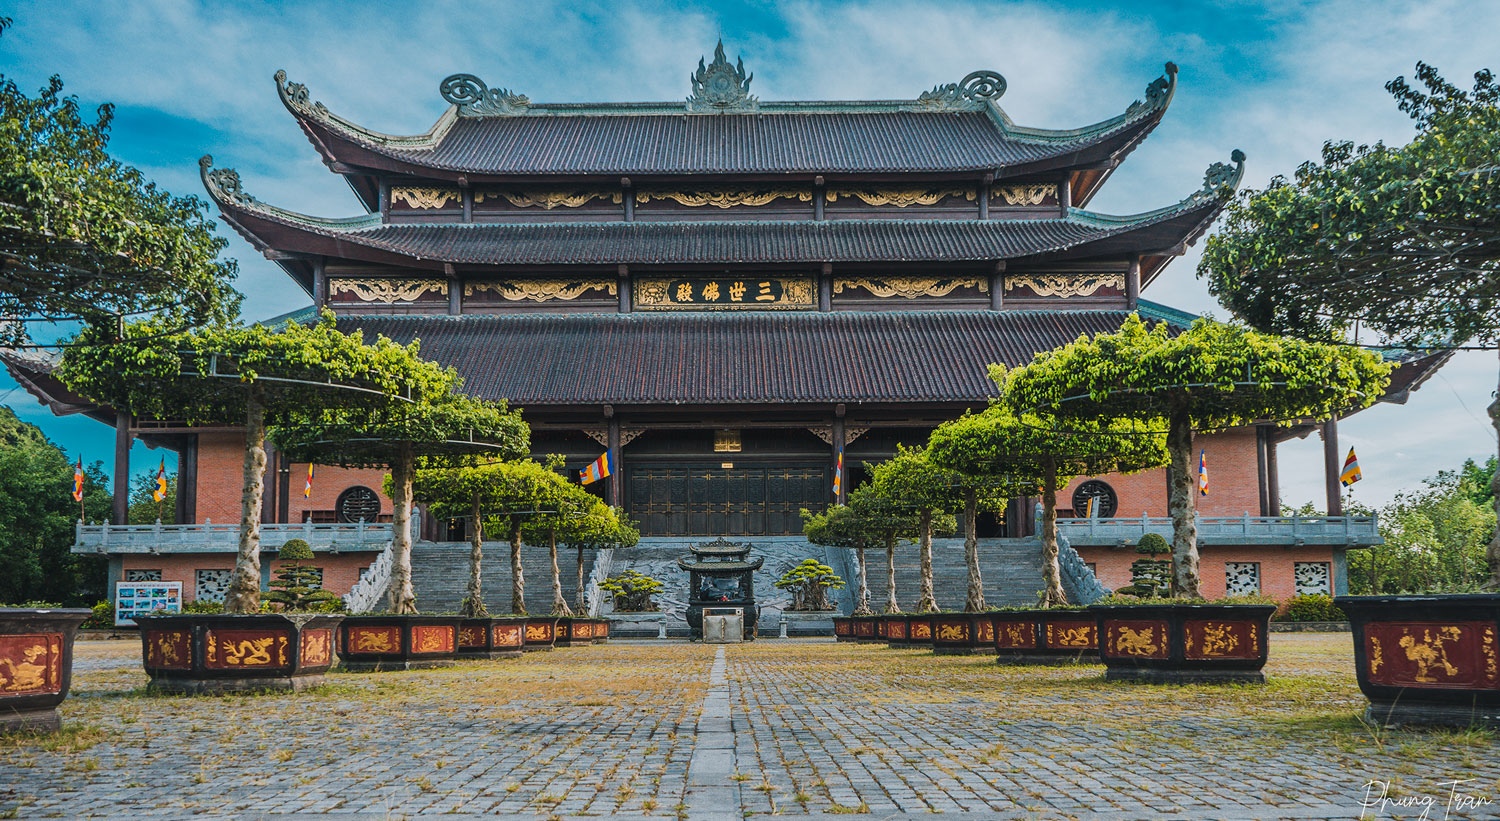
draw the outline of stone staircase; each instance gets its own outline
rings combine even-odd
[[[1033,605],[1043,585],[1039,541],[1028,538],[1012,539],[980,539],[978,549],[986,602],[991,607]],[[968,580],[962,538],[934,539],[932,552],[935,597],[940,608],[946,610],[961,610],[966,598]],[[898,543],[895,552],[897,598],[902,609],[909,612],[915,609],[920,590],[920,563],[916,543]],[[885,553],[883,549],[866,550],[867,571],[871,608],[877,612],[883,610],[887,596]],[[850,550],[849,568],[853,571],[855,563]]]
[[[419,609],[428,613],[456,612],[462,603],[468,587],[470,546],[468,542],[434,542],[418,541],[412,547],[413,585]],[[497,541],[484,543],[484,557],[481,565],[483,598],[491,615],[507,614],[511,608],[511,581],[509,543]],[[522,563],[526,607],[530,614],[545,614],[551,611],[551,567],[547,547],[522,546]],[[576,605],[576,552],[559,547],[558,560],[564,596],[571,606]],[[585,580],[592,572],[596,556],[593,551],[584,551]],[[379,606],[383,609],[386,600],[382,597]]]

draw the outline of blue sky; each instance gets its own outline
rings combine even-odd
[[[688,74],[719,36],[755,75],[753,91],[764,99],[908,98],[979,68],[999,70],[1010,83],[1002,105],[1018,123],[1069,128],[1119,114],[1172,59],[1181,67],[1179,91],[1163,124],[1125,163],[1090,207],[1127,213],[1172,203],[1200,185],[1204,168],[1240,147],[1249,155],[1246,183],[1254,187],[1314,156],[1326,139],[1405,141],[1411,129],[1381,86],[1426,59],[1462,85],[1479,67],[1498,67],[1492,39],[1473,34],[1500,30],[1500,2],[1025,2],[574,3],[396,2],[368,3],[24,2],[9,4],[17,25],[0,40],[0,70],[26,87],[39,87],[55,72],[87,107],[109,100],[118,106],[111,150],[172,191],[201,194],[196,158],[211,152],[218,166],[238,168],[250,193],[279,205],[320,215],[349,216],[359,207],[345,184],[325,168],[277,98],[271,75],[282,67],[336,113],[388,134],[424,132],[445,108],[436,90],[440,78],[462,70],[542,101],[680,99],[688,93]],[[1496,442],[1483,414],[1497,383],[1494,354],[1462,353],[1404,407],[1381,406],[1342,424],[1342,442],[1357,447],[1367,480],[1354,487],[1358,498],[1377,505],[1439,470],[1494,453]],[[305,295],[226,226],[221,228],[239,262],[247,318],[264,318],[308,304]],[[6,377],[0,384],[0,399],[74,453],[110,463],[113,432],[88,419],[55,419]],[[1281,447],[1284,501],[1322,501],[1321,444],[1314,438]],[[1147,291],[1146,297],[1183,309],[1211,313],[1217,308],[1194,274],[1199,248],[1193,248]],[[161,454],[137,445],[131,457],[135,472],[152,470]]]

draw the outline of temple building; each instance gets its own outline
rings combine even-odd
[[[924,440],[934,426],[994,399],[988,364],[1018,365],[1086,334],[1114,331],[1130,313],[1182,327],[1194,317],[1143,298],[1164,267],[1207,231],[1244,173],[1242,154],[1208,168],[1202,187],[1145,214],[1113,215],[1089,210],[1089,203],[1164,117],[1178,87],[1174,64],[1109,120],[1060,131],[1018,125],[998,105],[1007,81],[991,70],[885,101],[783,101],[758,100],[743,64],[728,61],[721,46],[692,73],[684,101],[650,103],[542,103],[463,73],[442,80],[439,93],[451,105],[425,134],[395,137],[343,119],[279,71],[276,91],[326,165],[353,189],[357,215],[331,218],[297,213],[257,200],[234,171],[202,158],[202,180],[225,221],[282,269],[314,307],[277,321],[307,321],[320,309],[333,310],[342,329],[420,343],[423,356],[459,370],[467,393],[522,408],[537,454],[561,453],[575,471],[609,450],[617,472],[593,487],[639,522],[646,538],[796,537],[801,510],[827,507],[841,453],[844,493],[865,479],[862,467]],[[1201,504],[1205,593],[1261,591],[1278,597],[1343,588],[1343,551],[1379,542],[1373,519],[1341,517],[1332,469],[1327,519],[1281,518],[1276,443],[1319,429],[1337,461],[1336,429],[1329,426],[1249,427],[1200,437],[1215,483]],[[126,418],[66,394],[41,360],[6,355],[11,372],[58,412],[85,411],[181,456],[179,522],[237,522],[242,449],[239,431]],[[1061,496],[1067,540],[1109,589],[1128,583],[1133,541],[1145,530],[1166,531],[1166,478],[1163,470],[1077,480]],[[302,495],[306,467],[271,454],[265,517],[285,529],[379,521],[390,513],[377,472],[318,468],[312,495]],[[232,551],[182,552],[158,538],[155,552],[116,550],[128,528],[80,528],[79,547],[117,555],[116,573],[154,569],[184,581],[186,597],[214,595],[199,571],[231,567]],[[980,537],[997,542],[1030,537],[1035,501],[1020,499],[981,523]],[[346,586],[368,569],[377,546],[330,551],[327,562]],[[1399,401],[1442,363],[1441,355],[1402,363],[1387,401]],[[458,528],[425,518],[420,536],[431,543],[461,538]],[[1077,518],[1095,497],[1094,519]]]

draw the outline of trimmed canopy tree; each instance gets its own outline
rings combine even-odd
[[[1141,432],[1133,422],[1125,420],[1102,421],[1076,420],[1066,434],[1056,429],[1056,423],[1033,414],[1018,415],[1002,404],[997,404],[978,415],[969,414],[939,426],[929,437],[929,452],[934,463],[978,480],[1009,477],[1018,495],[1040,488],[1043,510],[1041,533],[1044,583],[1043,606],[1048,607],[1068,604],[1061,582],[1058,550],[1056,493],[1075,477],[1134,472],[1162,465],[1168,461],[1162,434]],[[991,372],[1004,394],[1008,372],[996,365]]]
[[[485,466],[492,484],[497,511],[491,522],[498,528],[499,533],[509,539],[512,577],[512,593],[511,612],[515,615],[527,615],[524,599],[524,575],[521,556],[523,533],[532,518],[556,513],[563,508],[572,491],[567,480],[554,469],[561,466],[561,460],[555,457],[545,465],[530,459],[520,460]]]
[[[272,441],[293,461],[353,468],[386,468],[391,470],[384,487],[392,503],[393,544],[389,604],[392,614],[417,613],[411,578],[411,517],[415,468],[472,464],[481,459],[519,458],[529,451],[529,429],[516,413],[508,411],[504,404],[479,400],[457,393],[461,381],[453,370],[430,365],[440,377],[408,402],[391,404],[372,413],[343,408],[289,412],[271,432]]]
[[[192,424],[245,425],[245,452],[238,556],[225,602],[225,613],[258,613],[260,602],[260,521],[266,463],[265,444],[267,422],[325,409],[358,417],[384,413],[417,397],[444,393],[454,377],[417,357],[417,346],[401,346],[381,336],[367,346],[360,333],[344,334],[334,328],[332,314],[327,312],[313,325],[292,324],[274,331],[261,325],[209,328],[187,333],[164,333],[160,320],[123,326],[123,344],[104,344],[114,340],[115,328],[85,327],[58,367],[58,376],[72,391],[140,418],[180,420]]]
[[[522,530],[524,539],[534,545],[546,544],[549,550],[551,577],[552,600],[550,614],[561,616],[572,616],[573,612],[562,593],[558,555],[559,534],[568,529],[572,522],[582,522],[601,500],[580,486],[567,481],[566,477],[559,475],[559,480],[551,495],[552,499],[547,508],[524,520]],[[560,460],[555,460],[550,466],[554,468],[560,467]]]
[[[1407,348],[1500,347],[1500,86],[1489,69],[1476,73],[1470,93],[1450,84],[1431,66],[1418,62],[1415,75],[1421,90],[1399,77],[1386,85],[1400,108],[1414,119],[1418,134],[1404,147],[1327,142],[1320,162],[1303,163],[1292,178],[1274,177],[1267,189],[1245,191],[1229,208],[1223,228],[1208,241],[1198,272],[1222,304],[1255,329],[1319,340],[1343,340],[1358,326]],[[1500,586],[1500,534],[1497,530],[1488,550],[1493,586]],[[1500,432],[1500,401],[1488,406],[1492,422]],[[1500,492],[1499,472],[1491,488]]]
[[[878,494],[890,503],[914,511],[918,519],[917,533],[921,574],[920,596],[915,610],[919,613],[935,612],[939,609],[935,599],[932,560],[932,539],[936,530],[934,518],[964,506],[964,500],[955,474],[932,463],[926,451],[899,445],[895,456],[875,466],[872,472],[872,484]]]
[[[1194,431],[1220,430],[1261,421],[1318,420],[1367,406],[1379,398],[1392,369],[1375,355],[1347,346],[1315,343],[1263,334],[1238,326],[1198,320],[1185,332],[1175,335],[1164,322],[1151,329],[1137,316],[1130,316],[1118,332],[1080,339],[1063,348],[1042,354],[1006,379],[1005,395],[1008,405],[1055,418],[1060,432],[1076,433],[1101,420],[1121,420],[1165,431],[1171,469],[1169,505],[1173,521],[1173,585],[1175,596],[1201,598],[1196,530],[1195,475],[1191,462]]]
[[[576,587],[575,606],[578,612],[586,614],[588,607],[586,597],[584,569],[584,551],[633,546],[639,542],[640,535],[638,529],[621,510],[606,505],[603,501],[596,499],[583,515],[567,518],[557,532],[557,542],[576,551]]]
[[[876,485],[869,483],[857,488],[849,494],[849,505],[858,515],[866,528],[885,549],[887,585],[887,599],[883,612],[894,614],[901,613],[897,593],[894,551],[897,540],[914,541],[919,537],[921,522],[920,515],[911,507],[882,495]],[[935,516],[930,524],[932,533],[951,534],[957,525],[951,515],[944,513]],[[927,559],[930,567],[930,548]]]
[[[870,615],[868,579],[865,562],[865,550],[876,543],[877,536],[869,527],[869,522],[849,505],[836,505],[819,514],[814,514],[806,509],[801,510],[805,537],[811,544],[855,550],[857,560],[857,585],[853,615]]]

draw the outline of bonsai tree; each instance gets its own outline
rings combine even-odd
[[[472,464],[483,458],[519,458],[529,451],[529,429],[516,413],[508,411],[504,404],[473,399],[457,392],[461,382],[451,369],[435,369],[440,378],[409,402],[393,403],[377,412],[359,412],[346,408],[288,414],[272,432],[272,439],[291,460],[345,467],[386,467],[391,471],[383,486],[392,503],[393,544],[389,604],[392,614],[417,613],[411,578],[411,517],[415,473],[419,464],[426,468]]]
[[[849,506],[856,511],[872,534],[885,549],[887,585],[887,597],[884,613],[901,613],[897,593],[894,551],[897,540],[914,541],[919,537],[921,522],[919,514],[910,507],[883,495],[873,482],[855,489],[849,496]],[[936,514],[930,522],[931,533],[938,535],[949,535],[957,528],[954,519],[950,514]],[[927,557],[930,566],[930,547]]]
[[[254,613],[260,610],[259,534],[266,459],[264,447],[268,422],[282,422],[292,416],[311,417],[327,412],[358,419],[390,413],[397,405],[412,405],[412,398],[444,394],[457,378],[447,371],[417,358],[417,345],[402,346],[382,337],[366,345],[361,334],[343,334],[334,327],[332,312],[326,312],[312,325],[289,324],[274,331],[263,326],[212,327],[185,333],[172,333],[160,320],[128,324],[121,329],[86,327],[68,349],[56,373],[70,390],[122,412],[146,419],[177,419],[193,424],[243,425],[246,432],[238,557],[224,604],[226,613]]]
[[[962,496],[956,492],[956,478],[952,472],[939,468],[931,462],[924,450],[914,449],[901,445],[896,455],[873,468],[871,483],[881,497],[891,504],[903,506],[916,512],[918,519],[917,533],[920,565],[920,594],[916,609],[918,613],[934,612],[939,609],[935,600],[931,548],[934,531],[934,517],[949,512],[962,503]]]
[[[270,590],[262,596],[264,600],[282,604],[286,610],[298,611],[311,609],[315,605],[340,601],[336,594],[322,589],[321,576],[317,569],[303,563],[314,559],[314,554],[307,542],[301,539],[291,539],[280,548],[278,558],[281,563],[277,573],[269,583]]]
[[[845,587],[843,579],[836,575],[831,567],[822,564],[814,559],[807,559],[790,569],[774,584],[777,588],[790,591],[793,597],[792,610],[801,611],[823,611],[833,609],[827,597],[827,591],[831,589],[841,589]]]
[[[483,598],[482,571],[484,528],[485,519],[497,510],[498,500],[495,493],[494,470],[488,465],[418,469],[413,476],[412,501],[428,505],[431,514],[445,518],[467,517],[471,521],[469,576],[466,595],[461,606],[461,614],[471,618],[483,618],[489,615]]]
[[[1400,76],[1386,85],[1401,110],[1412,116],[1417,133],[1406,146],[1360,145],[1345,141],[1326,142],[1320,160],[1302,164],[1291,179],[1276,176],[1265,190],[1245,192],[1230,206],[1222,229],[1209,239],[1197,272],[1224,306],[1255,329],[1321,341],[1342,341],[1361,328],[1407,348],[1496,347],[1500,340],[1500,303],[1493,298],[1500,273],[1500,176],[1495,169],[1500,150],[1500,86],[1489,69],[1476,72],[1471,92],[1447,82],[1433,66],[1418,62],[1413,83]],[[1500,535],[1498,531],[1488,548],[1492,587],[1500,584]],[[1500,432],[1499,399],[1488,408],[1492,422]],[[1492,495],[1500,512],[1500,478],[1493,479]]]
[[[869,594],[864,550],[875,542],[876,534],[870,530],[868,521],[849,505],[838,505],[828,508],[824,513],[814,514],[805,509],[801,510],[805,538],[812,544],[850,549],[855,550],[858,567],[857,586],[853,615],[870,615]]]
[[[559,532],[568,527],[570,522],[583,521],[600,501],[581,486],[568,482],[565,477],[559,476],[559,481],[544,509],[524,520],[522,529],[524,539],[535,545],[540,541],[548,545],[551,570],[552,601],[550,614],[570,617],[574,613],[562,593],[558,555]],[[561,467],[561,458],[555,458],[550,466],[554,468]]]
[[[1055,423],[1033,414],[1018,415],[999,402],[979,415],[968,414],[940,426],[929,436],[929,451],[934,462],[979,482],[1008,482],[1011,495],[1031,495],[1040,489],[1043,513],[1041,533],[1044,585],[1042,601],[1044,607],[1068,604],[1061,582],[1058,550],[1056,493],[1077,476],[1133,472],[1165,464],[1167,458],[1162,435],[1151,433],[1141,435],[1125,422],[1104,423],[1080,421],[1067,434],[1055,430]],[[993,374],[1004,391],[1006,372],[997,366]]]
[[[1132,584],[1116,592],[1144,598],[1164,598],[1170,595],[1172,576],[1171,562],[1155,558],[1170,553],[1172,548],[1163,537],[1155,533],[1146,533],[1138,542],[1135,549],[1136,553],[1150,557],[1133,561],[1131,566]]]
[[[236,274],[235,262],[217,259],[227,241],[213,234],[212,221],[203,215],[203,202],[193,197],[173,197],[107,152],[114,106],[102,104],[91,119],[80,112],[77,98],[63,95],[63,83],[56,75],[34,97],[22,92],[12,79],[0,77],[0,317],[0,344],[15,346],[30,343],[25,320],[80,320],[96,328],[95,343],[113,341],[122,318],[156,317],[159,329],[181,331],[191,326],[228,323],[237,314],[240,297],[230,285]],[[0,16],[0,33],[11,26],[11,19]]]
[[[600,588],[612,594],[616,612],[653,612],[659,609],[652,600],[652,596],[663,591],[664,587],[660,581],[632,570],[628,570],[619,575],[610,577],[600,584]]]
[[[554,458],[545,465],[529,459],[501,463],[489,466],[494,489],[497,513],[490,523],[497,533],[510,541],[512,588],[511,612],[516,615],[525,615],[527,611],[524,599],[525,584],[521,556],[523,533],[531,518],[558,513],[570,496],[568,481],[553,469],[561,466],[561,459]]]
[[[1379,397],[1389,377],[1390,367],[1368,352],[1344,346],[1308,342],[1258,333],[1243,327],[1199,320],[1184,332],[1175,335],[1164,322],[1151,329],[1137,316],[1129,317],[1118,332],[1081,339],[1057,350],[1040,354],[1031,364],[1008,375],[999,373],[1007,405],[1054,418],[1059,430],[1086,431],[1100,420],[1124,420],[1143,432],[1165,430],[1171,468],[1169,506],[1173,520],[1173,594],[1201,599],[1196,531],[1195,474],[1192,461],[1194,431],[1223,429],[1265,420],[1320,419],[1370,405]]]
[[[639,542],[640,535],[637,528],[620,509],[611,507],[596,499],[585,514],[565,519],[557,533],[559,543],[576,550],[576,610],[582,613],[587,611],[584,569],[584,551],[633,546]]]

